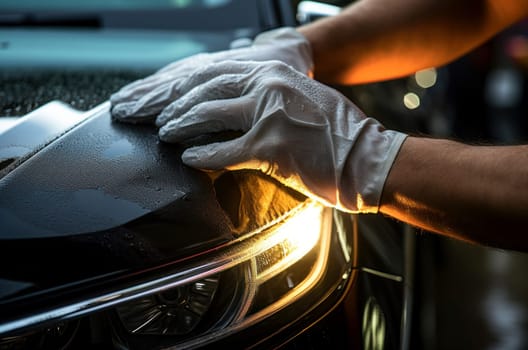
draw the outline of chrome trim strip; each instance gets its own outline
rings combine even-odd
[[[368,273],[384,278],[392,280],[398,282],[402,282],[403,280],[404,279],[400,276],[387,273],[373,269],[365,267],[363,267],[362,266],[361,271]]]

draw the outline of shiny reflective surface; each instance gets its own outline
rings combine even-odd
[[[155,131],[149,133],[145,130],[112,123],[107,110],[110,105],[106,104],[85,123],[62,137],[60,141],[51,144],[0,180],[0,217],[3,223],[0,233],[2,239],[12,239],[69,236],[106,230],[136,219],[158,208],[162,208],[192,192],[200,193],[203,202],[214,202],[210,181],[205,175],[183,166],[179,157],[182,148],[159,145]],[[223,216],[218,206],[216,215]]]
[[[0,161],[7,159],[11,159],[18,160],[29,155],[37,149],[60,135],[90,116],[89,114],[78,111],[59,101],[53,101],[25,116],[20,118],[12,119],[10,125],[6,126],[5,130],[0,130]],[[0,178],[6,171],[0,168]],[[98,108],[104,108],[104,106]]]
[[[213,182],[206,174],[184,166],[181,161],[182,146],[160,144],[153,127],[132,127],[112,122],[104,104],[84,123],[41,150],[36,156],[21,164],[0,180],[0,265],[13,267],[0,270],[0,302],[71,283],[87,283],[91,279],[120,275],[132,270],[143,269],[217,246],[231,240],[236,236],[264,226],[298,205],[304,198],[257,173],[241,172],[227,174]],[[39,302],[37,298],[24,307],[35,308]],[[19,312],[14,308],[4,312]]]

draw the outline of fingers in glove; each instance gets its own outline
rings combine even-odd
[[[156,119],[156,126],[161,127],[170,121],[179,118],[189,111],[195,106],[207,101],[222,100],[229,99],[240,96],[243,91],[247,76],[240,74],[227,74],[218,76],[202,84],[197,86],[177,100],[172,103],[163,110]]]
[[[216,100],[203,102],[194,106],[187,112],[179,118],[173,119],[165,124],[159,129],[159,136],[162,141],[169,142],[179,142],[204,134],[216,133],[226,131],[247,131],[251,126],[250,113],[247,112],[252,110],[254,102],[252,98],[248,96],[244,96],[231,99]]]
[[[119,90],[111,95],[110,100],[113,106],[122,103],[136,101],[146,94],[155,89],[159,86],[167,84],[175,78],[169,75],[165,74],[160,75],[157,74],[150,76],[143,79],[137,80],[123,87]]]
[[[162,68],[155,73],[147,77],[128,84],[112,95],[110,99],[112,106],[112,113],[115,119],[140,122],[144,120],[151,121],[155,115],[159,113],[166,105],[176,98],[181,97],[180,85],[187,80],[193,71],[193,67],[202,67],[207,65],[207,55],[203,54],[178,61],[172,63]],[[190,88],[186,88],[186,92]]]
[[[112,113],[113,117],[119,120],[123,120],[135,122],[148,121],[153,121],[160,111],[172,101],[180,96],[179,88],[178,90],[179,81],[176,80],[166,84],[162,84],[158,86],[153,90],[142,96],[137,100],[128,101],[115,104],[112,109]]]
[[[217,78],[224,76],[234,76],[247,74],[257,67],[259,63],[252,61],[244,61],[226,60],[224,61],[210,63],[194,70],[182,83],[180,88],[182,95],[205,83]]]
[[[245,141],[247,134],[239,138],[227,141],[192,147],[185,150],[182,155],[182,159],[185,164],[192,167],[205,170],[220,170],[225,169],[229,170],[250,169],[260,169],[268,167],[261,162],[253,159],[245,146]]]
[[[249,63],[241,64],[234,61],[225,61],[217,64],[211,64],[204,66],[190,74],[177,74],[176,78],[173,74],[169,74],[171,79],[162,78],[156,82],[152,79],[152,85],[148,82],[144,81],[146,87],[154,86],[156,88],[137,99],[125,99],[124,102],[118,102],[120,95],[114,96],[114,105],[112,109],[112,114],[115,119],[135,122],[152,121],[155,115],[159,114],[166,106],[183,95],[197,87],[217,77],[246,71],[250,65]],[[140,91],[144,91],[143,86]],[[126,95],[126,91],[122,93]]]

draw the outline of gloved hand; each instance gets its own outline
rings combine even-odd
[[[194,75],[207,65],[226,60],[251,60],[256,61],[279,60],[306,74],[311,74],[313,67],[313,62],[310,44],[305,37],[293,28],[285,27],[262,33],[256,37],[251,46],[212,53],[198,54],[179,61],[174,62],[161,69],[152,75],[127,85],[112,95],[110,99],[112,106],[112,116],[116,119],[133,123],[153,121],[163,108],[193,87]]]
[[[202,134],[233,130],[243,131],[243,136],[228,141],[192,147],[185,150],[182,157],[186,165],[207,170],[217,170],[258,169],[306,195],[338,208],[352,212],[377,212],[385,180],[400,147],[407,135],[386,129],[377,121],[367,117],[351,102],[337,91],[322,84],[277,61],[261,62],[225,61],[204,68],[194,82],[194,88],[163,110],[155,122],[161,127],[159,134],[161,140],[169,142],[180,142]]]

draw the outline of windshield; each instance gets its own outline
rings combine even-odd
[[[45,1],[37,0],[2,0],[0,3],[0,10],[4,11],[9,10],[29,10],[33,11],[46,10],[96,10],[143,9],[168,8],[211,8],[225,5],[232,0],[49,0]]]

